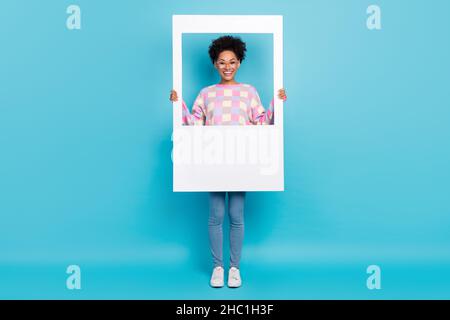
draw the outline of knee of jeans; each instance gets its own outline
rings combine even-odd
[[[239,225],[243,225],[244,223],[244,217],[243,210],[235,210],[237,211],[230,212],[230,224],[231,224],[235,226]]]
[[[223,223],[224,213],[223,211],[219,210],[212,210],[208,219],[208,225],[220,225]]]

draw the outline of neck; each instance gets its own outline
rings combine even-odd
[[[233,84],[237,84],[237,83],[234,79],[230,80],[227,80],[221,79],[220,84],[226,85]]]

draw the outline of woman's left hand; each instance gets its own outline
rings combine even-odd
[[[284,101],[288,100],[287,99],[287,96],[284,88],[280,89],[278,91],[278,98]]]

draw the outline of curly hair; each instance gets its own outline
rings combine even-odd
[[[216,39],[212,41],[211,45],[209,47],[209,55],[213,64],[216,62],[221,52],[228,50],[234,52],[239,62],[242,62],[245,58],[246,47],[246,43],[242,41],[240,37],[235,37],[227,35],[228,36],[223,36]]]

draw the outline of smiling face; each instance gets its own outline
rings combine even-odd
[[[225,50],[220,53],[215,63],[215,66],[219,73],[222,79],[221,83],[235,83],[234,77],[236,73],[240,66],[240,62],[233,51]]]

